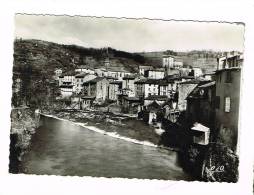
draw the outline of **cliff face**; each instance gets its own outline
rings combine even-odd
[[[22,108],[18,109],[13,109],[11,115],[11,120],[10,141],[10,155],[9,172],[13,173],[17,173],[19,170],[19,165],[23,155],[25,153],[29,146],[32,136],[35,132],[35,130],[39,125],[39,114],[37,114],[32,110],[28,108]]]

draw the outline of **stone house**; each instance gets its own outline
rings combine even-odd
[[[241,67],[231,67],[233,68],[222,69],[216,71],[216,111],[215,124],[215,128],[218,134],[218,137],[222,142],[235,151],[238,152],[238,148],[237,145],[239,137],[238,136],[238,127],[239,115],[240,95],[241,73]]]
[[[125,75],[127,76],[123,77],[122,88],[124,90],[129,94],[126,94],[130,97],[134,97],[135,95],[135,87],[134,82],[135,84],[136,79],[135,75]]]
[[[163,55],[162,60],[162,66],[165,68],[173,68],[174,66],[174,56],[170,55]]]
[[[188,125],[191,131],[194,140],[197,144],[206,145],[208,144],[209,137],[211,132],[213,133],[212,136],[214,136],[214,131],[215,111],[215,82],[210,82],[206,83],[199,83],[192,92],[188,95],[187,100],[186,118],[188,119],[187,125]]]
[[[72,96],[75,91],[75,86],[71,83],[73,82],[66,81],[68,82],[62,82],[62,83],[59,87],[62,98],[66,98]]]
[[[72,85],[75,85],[75,75],[74,77],[75,73],[71,71],[69,72],[67,72],[59,76],[59,82],[58,80],[59,84],[60,87],[63,83],[64,82],[71,82]]]
[[[154,69],[153,68],[152,66],[139,66],[139,74],[143,76],[144,76],[145,72],[145,71],[150,70]]]
[[[123,96],[122,105],[122,111],[125,113],[133,114],[137,114],[139,110],[138,110],[141,103],[141,100],[139,98],[135,97],[129,97],[125,96],[124,98]]]
[[[118,96],[121,92],[122,88],[122,81],[113,81],[109,82],[109,99],[115,101],[117,101],[118,97]]]
[[[104,77],[97,77],[93,79],[83,83],[84,89],[83,94],[85,95],[83,96],[95,97],[95,101],[102,103],[105,102],[106,99],[108,99],[108,93],[109,81]]]
[[[81,65],[75,68],[75,72],[80,73],[84,73],[95,74],[95,70],[89,66],[87,65]]]
[[[160,79],[164,78],[165,74],[165,69],[163,68],[154,68],[152,69],[146,70],[144,73],[144,77],[146,77],[150,79]]]
[[[83,88],[83,83],[93,79],[97,77],[93,74],[82,72],[76,75],[75,76],[75,82],[76,92],[77,94],[81,92]]]

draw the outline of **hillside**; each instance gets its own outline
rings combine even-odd
[[[104,67],[104,59],[109,56],[111,69],[120,70],[124,70],[132,72],[138,71],[138,65],[151,65],[155,67],[162,67],[162,57],[164,53],[174,55],[176,61],[181,61],[186,66],[199,67],[206,71],[215,70],[217,65],[217,57],[223,53],[221,52],[207,51],[205,50],[201,51],[175,52],[170,50],[164,51],[135,53],[131,53],[117,50],[112,48],[102,48],[98,49],[92,48],[86,48],[74,45],[65,45],[39,40],[28,40],[16,39],[14,43],[14,71],[25,66],[30,66],[34,69],[38,70],[39,72],[44,71],[51,75],[54,73],[55,68],[61,68],[65,71],[73,70],[77,66],[86,64],[93,68],[97,68]]]
[[[208,51],[204,50],[200,51],[178,52],[176,52],[168,50],[168,51],[149,52],[143,53],[138,53],[141,55],[145,57],[147,62],[149,61],[155,65],[159,66],[162,62],[162,58],[164,54],[168,54],[176,56],[175,57],[175,61],[179,61],[184,63],[182,64],[186,66],[198,67],[208,72],[216,69],[217,65],[217,57],[219,57],[222,53],[223,52]]]
[[[109,56],[111,67],[118,69],[126,70],[132,72],[137,71],[139,65],[144,65],[146,62],[144,57],[140,55],[117,50],[110,48],[107,49],[103,48],[102,49],[86,48],[74,45],[66,45],[58,44],[50,42],[38,40],[25,40],[19,39],[14,41],[14,71],[27,65],[31,66],[33,69],[37,69],[41,71],[45,71],[52,75],[55,68],[61,68],[66,71],[70,70],[80,65],[88,64],[93,68],[98,68],[104,66],[104,61],[105,57]]]

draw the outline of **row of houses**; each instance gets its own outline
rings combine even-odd
[[[78,67],[74,72],[67,73],[59,75],[59,86],[64,97],[76,95],[79,96],[80,108],[84,109],[92,106],[96,104],[102,104],[108,101],[113,102],[122,108],[122,112],[139,114],[142,113],[141,117],[150,124],[159,124],[162,118],[166,119],[173,123],[177,122],[180,115],[184,113],[191,130],[194,135],[194,142],[201,145],[206,145],[215,137],[219,137],[236,151],[238,124],[239,102],[240,82],[241,68],[243,60],[242,55],[236,53],[218,58],[218,67],[216,71],[204,74],[200,69],[190,69],[177,66],[174,62],[172,56],[163,56],[163,67],[157,68],[150,66],[140,66],[138,73],[129,72],[122,70],[111,70],[107,59],[105,68],[93,69],[87,66]]]
[[[189,123],[192,127],[191,129],[194,133],[194,142],[198,144],[205,145],[214,141],[222,143],[230,148],[238,154],[238,130],[240,95],[241,73],[241,69],[243,61],[242,55],[238,54],[234,54],[226,57],[223,59],[218,59],[218,68],[212,77],[211,81],[207,83],[199,83],[191,92],[187,97],[186,117]],[[219,63],[225,64],[222,67]]]

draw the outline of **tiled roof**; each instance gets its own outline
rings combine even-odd
[[[87,76],[85,75],[89,75],[89,73],[87,73],[81,72],[83,73],[76,74],[75,77],[77,78],[81,78]]]
[[[106,78],[104,77],[97,77],[84,83],[82,84],[84,85],[90,83],[96,83]]]
[[[91,99],[89,100],[95,99],[95,96],[84,96],[80,98],[83,99],[89,99],[87,100]]]
[[[215,86],[215,82],[213,81],[214,82],[205,81],[207,82],[203,82],[198,85],[198,86],[194,88],[190,94],[188,95],[186,99],[197,99],[204,98],[207,96],[204,94],[207,94],[207,90],[203,90],[206,88],[210,88],[209,87]]]
[[[117,78],[111,76],[107,76],[104,78],[109,79],[117,80]]]
[[[111,84],[122,84],[122,81],[113,81],[111,82],[109,83]]]
[[[139,66],[139,70],[140,68],[145,69],[152,69],[154,67],[152,66]]]
[[[211,82],[198,86],[200,88],[205,88],[210,87],[215,85],[215,81]]]
[[[153,101],[151,104],[147,105],[147,110],[150,111],[155,111],[162,108],[161,104],[160,106],[156,101]]]
[[[204,84],[208,82],[211,82],[209,81],[208,81],[202,78],[197,78],[199,79],[194,79],[186,81],[181,82],[178,84],[198,84],[203,83]]]
[[[137,102],[141,100],[137,97],[124,97],[125,100],[132,101],[136,101]]]
[[[216,70],[215,74],[217,74],[224,71],[237,71],[241,70],[241,67],[230,67],[232,68],[227,68]]]
[[[125,75],[123,78],[123,80],[132,80],[136,78],[135,75]]]
[[[75,71],[71,70],[72,71],[68,71],[64,72],[61,76],[58,76],[62,78],[65,76],[73,76],[77,73]]]
[[[60,88],[73,88],[73,85],[62,85],[60,86],[58,87]]]
[[[152,100],[165,101],[169,98],[168,97],[163,95],[152,95],[150,96],[145,98],[145,100]]]
[[[135,82],[133,83],[135,84],[143,84],[149,79],[144,78],[139,80]]]
[[[91,66],[85,65],[81,65],[79,66],[78,66],[74,69],[94,69],[90,67]]]
[[[166,70],[163,68],[155,68],[147,70],[148,71],[153,71],[164,72]]]

